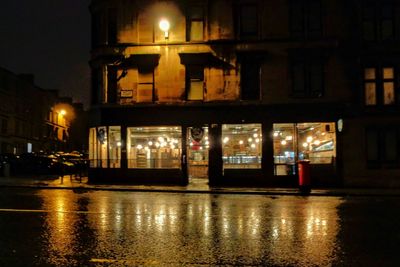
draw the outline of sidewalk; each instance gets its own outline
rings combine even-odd
[[[271,188],[265,187],[261,188],[241,187],[213,187],[203,182],[196,181],[186,186],[177,186],[173,185],[169,186],[155,185],[113,185],[89,184],[87,177],[77,178],[66,175],[62,178],[55,176],[42,176],[20,177],[0,177],[0,187],[13,187],[43,189],[62,189],[85,190],[129,191],[144,192],[159,192],[182,193],[242,194],[275,195],[295,195],[299,196],[303,195],[298,188]],[[308,195],[313,196],[400,196],[400,188],[317,188],[312,190]]]

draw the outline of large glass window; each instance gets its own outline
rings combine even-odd
[[[181,168],[182,138],[182,132],[181,127],[169,126],[156,126],[152,127],[131,127],[127,128],[127,150],[128,168]]]
[[[222,124],[222,141],[223,163],[223,169],[242,168],[261,169],[262,147],[262,139],[261,124]]]
[[[297,160],[309,159],[311,164],[333,164],[336,157],[336,138],[335,123],[331,122],[314,122],[310,123],[291,123],[273,124],[273,143],[274,155],[275,175],[290,175],[295,174],[295,164]]]

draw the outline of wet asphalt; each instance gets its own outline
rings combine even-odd
[[[400,242],[400,197],[386,196],[363,196],[349,197],[317,196],[280,196],[142,192],[127,192],[42,189],[0,188],[0,266],[400,266],[399,254]]]

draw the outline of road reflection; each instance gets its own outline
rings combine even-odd
[[[105,263],[119,263],[123,265],[176,265],[189,264],[222,265],[228,264],[241,265],[294,265],[299,266],[320,265],[331,265],[340,249],[336,239],[340,226],[337,208],[343,201],[338,198],[328,198],[320,197],[312,198],[284,197],[275,199],[263,196],[222,195],[194,194],[119,193],[117,197],[106,192],[99,192],[78,194],[65,190],[43,190],[38,193],[43,200],[43,210],[50,210],[45,216],[45,226],[43,236],[46,240],[44,249],[48,263],[56,265],[78,265],[83,260],[94,264]]]

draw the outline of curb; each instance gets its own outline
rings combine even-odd
[[[141,188],[102,187],[90,186],[65,186],[39,185],[22,185],[0,184],[0,188],[16,188],[39,189],[46,189],[55,190],[53,189],[66,190],[91,191],[106,191],[129,192],[145,192],[168,193],[177,193],[200,194],[225,194],[248,195],[259,195],[282,196],[300,196],[307,197],[314,196],[337,197],[365,197],[369,196],[386,197],[400,197],[400,192],[365,192],[333,191],[317,189],[313,193],[312,189],[310,193],[304,193],[299,190],[287,191],[282,190],[280,191],[252,191],[242,190],[220,189],[201,190],[191,189],[179,189]]]

